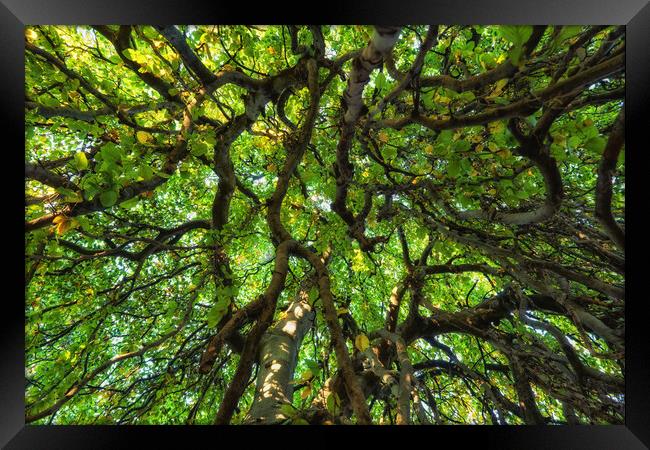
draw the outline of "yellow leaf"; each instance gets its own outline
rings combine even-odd
[[[309,369],[304,372],[303,373],[301,377],[302,381],[306,381],[304,382],[311,380],[313,377],[313,372]]]
[[[36,31],[32,29],[27,29],[25,32],[25,37],[31,42],[35,41],[38,37],[38,35]]]
[[[62,235],[70,229],[72,225],[72,222],[68,220],[64,220],[66,221],[59,222],[56,226],[56,228],[57,234]]]
[[[508,82],[510,80],[506,79],[502,79],[496,82],[494,90],[486,97],[484,98],[489,99],[499,96],[503,90],[503,89]]]
[[[388,134],[382,131],[383,132],[380,132],[378,137],[380,141],[380,142],[384,143],[388,142],[389,138]]]
[[[142,144],[146,144],[153,141],[154,137],[149,133],[144,131],[137,131],[136,136],[137,141]]]
[[[508,158],[511,154],[509,150],[507,149],[503,149],[501,150],[500,150],[496,153],[502,158]]]
[[[434,98],[434,102],[442,104],[446,104],[445,105],[450,103],[450,99],[449,98],[444,96],[440,96],[439,94],[435,94]]]
[[[74,159],[75,165],[78,170],[85,170],[88,166],[88,160],[85,153],[80,151],[75,154]]]
[[[337,311],[337,316],[344,315],[344,314],[348,313],[349,310],[346,308],[339,308]]]
[[[355,347],[361,351],[365,351],[369,346],[369,341],[368,337],[364,334],[363,333],[358,335],[355,339]]]
[[[425,147],[425,151],[428,153],[432,153],[433,151],[433,146],[430,144]]]
[[[79,222],[75,219],[69,219],[64,216],[56,216],[52,221],[55,225],[56,233],[60,235],[66,232],[71,229],[79,226]]]
[[[311,386],[306,386],[301,392],[300,396],[303,400],[309,397],[311,393]]]
[[[70,219],[62,215],[59,215],[52,220],[55,225],[55,229],[58,235],[62,235],[71,229],[75,228],[79,226],[79,222],[75,219]]]
[[[488,130],[489,130],[491,134],[495,134],[503,130],[504,130],[505,126],[503,122],[502,121],[498,121],[496,122],[492,122],[488,124]]]

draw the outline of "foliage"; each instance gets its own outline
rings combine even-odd
[[[26,249],[26,421],[59,424],[183,424],[273,422],[298,424],[353,423],[519,424],[524,423],[623,423],[624,199],[623,107],[624,35],[622,27],[440,26],[429,27],[295,26],[34,26],[25,29]],[[278,360],[290,373],[272,416],[257,415],[263,385],[260,349],[275,335],[285,335],[297,353],[296,362]],[[285,323],[304,325],[304,336],[294,337]]]

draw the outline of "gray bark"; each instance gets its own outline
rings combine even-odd
[[[258,359],[259,369],[254,399],[247,421],[252,424],[272,424],[281,422],[288,417],[279,410],[283,405],[292,403],[293,393],[293,386],[292,382],[297,362],[297,354],[304,337],[313,324],[315,314],[308,302],[308,295],[305,290],[301,290],[296,298],[289,306],[275,325],[267,331],[260,344],[260,351]]]

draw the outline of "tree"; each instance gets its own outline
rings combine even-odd
[[[31,423],[132,423],[453,424],[624,423],[624,28],[599,26],[416,26],[412,27],[310,26],[124,26],[27,26],[25,36],[26,188],[26,422]]]

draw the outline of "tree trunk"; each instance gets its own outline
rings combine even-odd
[[[255,397],[246,422],[253,424],[275,424],[287,419],[287,415],[282,413],[281,409],[282,405],[291,404],[293,396],[293,386],[292,382],[297,362],[297,354],[303,339],[308,330],[312,327],[315,314],[308,302],[308,292],[303,287],[275,325],[267,331],[260,344],[258,360],[259,369],[257,379]]]

